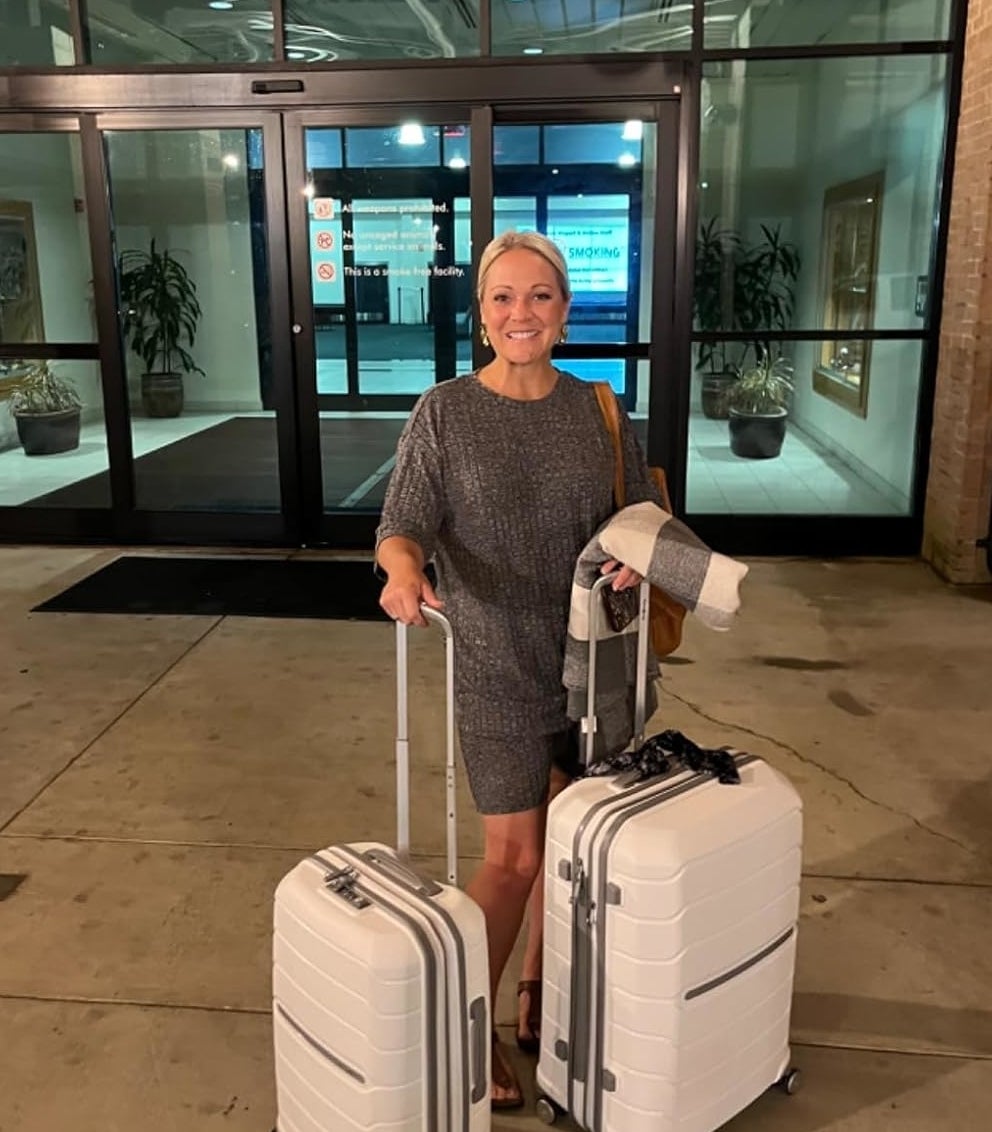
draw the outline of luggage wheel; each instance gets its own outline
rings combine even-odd
[[[779,1088],[788,1095],[793,1095],[798,1092],[801,1085],[801,1073],[799,1069],[791,1066],[782,1077],[776,1083]]]
[[[548,1125],[555,1124],[559,1116],[565,1111],[550,1098],[544,1095],[540,1095],[536,1103],[536,1113],[541,1122]]]

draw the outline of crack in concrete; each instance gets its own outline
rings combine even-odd
[[[848,788],[860,799],[898,817],[909,821],[921,831],[950,843],[972,856],[976,855],[974,850],[950,835],[930,827],[913,815],[866,794],[850,779],[776,738],[741,724],[719,719],[707,713],[697,704],[679,695],[667,686],[666,693],[702,718],[719,726],[733,729],[766,741],[793,755],[801,762],[814,767]]]

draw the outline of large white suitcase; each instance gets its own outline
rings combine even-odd
[[[546,902],[538,1114],[550,1124],[562,1109],[589,1132],[713,1132],[777,1081],[791,1092],[799,1076],[790,1066],[789,1032],[801,870],[802,815],[800,799],[789,782],[761,759],[735,754],[739,784],[722,784],[709,770],[694,772],[677,761],[668,773],[638,782],[625,775],[581,778],[555,798],[549,809],[545,866]],[[647,604],[642,600],[642,632]]]
[[[489,1091],[491,1014],[485,921],[481,909],[456,886],[451,631],[446,619],[429,611],[445,631],[447,648],[448,883],[439,884],[412,871],[407,863],[409,828],[406,627],[397,624],[398,735],[397,739],[398,851],[376,842],[333,845],[301,861],[278,885],[275,896],[273,940],[273,1022],[279,1132],[488,1132],[491,1125]]]

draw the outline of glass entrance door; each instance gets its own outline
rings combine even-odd
[[[584,379],[609,381],[632,415],[647,449],[653,381],[666,385],[660,370],[652,371],[652,343],[669,335],[673,304],[654,300],[673,295],[676,104],[609,105],[579,120],[574,110],[501,114],[499,108],[434,108],[433,117],[383,119],[382,112],[346,117],[309,111],[287,116],[286,146],[294,332],[304,512],[314,518],[313,541],[369,546],[392,469],[397,440],[415,400],[433,384],[464,374],[485,360],[475,312],[474,266],[488,238],[508,229],[542,231],[560,245],[568,263],[573,294],[568,343],[557,350],[561,367]],[[665,215],[658,215],[657,200],[667,201]]]

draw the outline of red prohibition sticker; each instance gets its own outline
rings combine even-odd
[[[316,265],[315,272],[317,279],[322,282],[333,282],[336,276],[336,265],[331,262],[321,262]]]
[[[334,245],[334,234],[329,231],[319,231],[315,237],[315,245],[317,250],[322,251],[328,251],[333,249]]]
[[[314,198],[312,207],[314,219],[333,219],[334,215],[334,202],[333,198]]]

